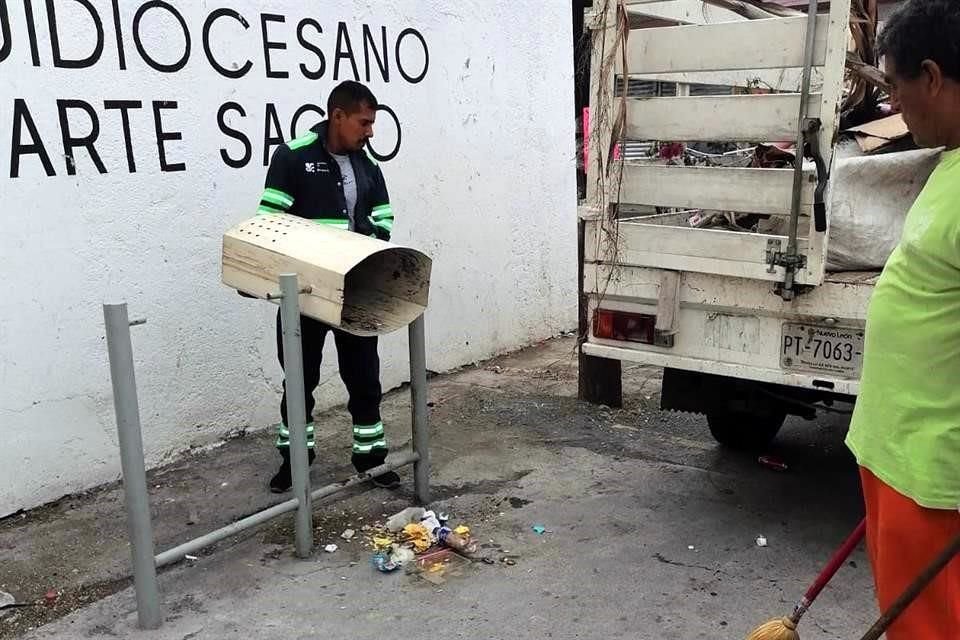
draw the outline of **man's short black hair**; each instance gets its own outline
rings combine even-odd
[[[375,111],[378,107],[378,101],[369,88],[358,82],[348,80],[343,82],[335,87],[328,97],[327,106],[328,117],[332,116],[334,109],[338,108],[349,114],[356,113],[364,104]]]
[[[946,77],[960,81],[960,3],[956,0],[908,0],[893,13],[878,36],[877,48],[880,55],[886,55],[893,58],[897,72],[907,78],[916,78],[921,74],[923,60],[930,60],[936,63]]]

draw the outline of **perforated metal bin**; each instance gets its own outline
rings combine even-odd
[[[429,257],[418,251],[286,214],[269,214],[247,219],[224,233],[222,256],[222,280],[224,284],[255,297],[267,299],[278,292],[279,274],[296,272],[301,287],[307,290],[299,302],[303,314],[353,334],[362,336],[381,335],[403,328],[425,311],[427,305],[432,262]]]

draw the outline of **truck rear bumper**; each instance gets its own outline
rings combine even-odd
[[[666,368],[671,368],[781,385],[790,386],[854,396],[858,393],[860,381],[834,378],[828,376],[799,373],[787,373],[782,370],[709,359],[705,359],[648,351],[641,348],[619,347],[588,342],[583,345],[583,352],[591,356],[650,365]]]
[[[681,273],[670,324],[674,332],[671,343],[647,344],[598,337],[593,325],[594,313],[597,309],[659,317],[664,303],[662,270],[621,266],[586,265],[584,284],[588,299],[589,331],[583,349],[585,354],[592,356],[851,396],[858,394],[860,370],[858,361],[825,368],[798,366],[786,351],[788,336],[800,326],[857,335],[861,344],[867,307],[877,274],[844,274],[839,277],[828,277],[822,285],[810,288],[789,303],[774,294],[770,282],[693,273]],[[835,340],[829,348],[837,349]]]

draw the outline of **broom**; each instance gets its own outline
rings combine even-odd
[[[756,628],[747,636],[747,640],[799,640],[799,634],[796,629],[801,619],[817,597],[862,540],[865,534],[866,520],[864,519],[842,544],[801,599],[797,602],[791,615],[778,619],[772,620]]]

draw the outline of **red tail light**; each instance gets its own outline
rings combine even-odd
[[[654,344],[656,319],[654,315],[632,313],[602,309],[597,309],[594,316],[593,329],[594,336],[598,338],[647,344]]]

